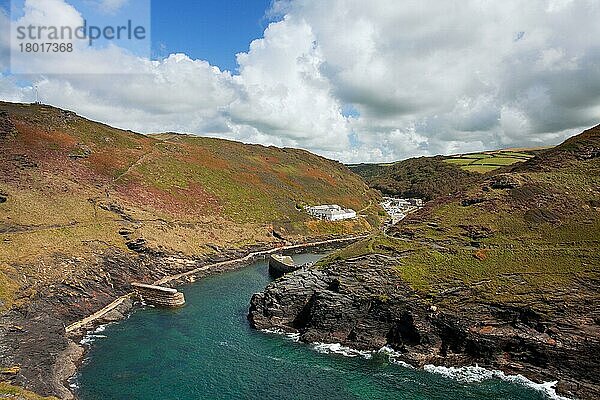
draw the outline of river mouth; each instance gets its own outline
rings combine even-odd
[[[252,330],[246,319],[251,295],[263,289],[271,280],[268,274],[266,261],[260,260],[243,269],[208,277],[183,288],[187,303],[185,307],[171,310],[148,307],[137,310],[125,321],[107,326],[104,330],[88,337],[92,345],[75,380],[77,396],[82,400],[119,399],[145,400],[158,399],[345,399],[439,399],[449,400],[480,399],[546,399],[545,394],[531,388],[497,379],[486,379],[480,382],[457,381],[440,375],[395,364],[386,354],[376,353],[365,357],[359,354],[331,354],[330,348],[303,344],[282,336]],[[319,259],[323,255],[311,253],[294,255],[296,262],[302,263]]]

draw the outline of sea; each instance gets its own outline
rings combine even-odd
[[[306,400],[310,399],[339,400],[363,399],[444,400],[510,400],[563,399],[554,393],[553,383],[536,384],[520,376],[510,376],[475,366],[463,368],[426,367],[419,370],[399,361],[391,349],[385,348],[370,352],[362,352],[333,343],[300,343],[296,335],[285,335],[275,331],[267,332],[253,330],[246,319],[252,294],[263,290],[272,280],[267,271],[267,261],[260,260],[242,269],[208,277],[180,289],[185,293],[186,305],[178,309],[166,309],[147,306],[137,307],[126,320],[98,327],[81,341],[89,349],[80,370],[69,382],[81,400],[123,399],[128,400],[259,399]],[[297,263],[317,261],[323,254],[306,253],[293,256]]]

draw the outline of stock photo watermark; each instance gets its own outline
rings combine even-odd
[[[151,58],[151,38],[150,34],[151,10],[151,0],[124,0],[120,1],[98,0],[76,0],[44,2],[25,0],[12,0],[10,17],[11,21],[10,69],[12,74],[67,74],[112,73],[123,74],[140,72],[121,67],[126,64],[117,62],[120,58],[124,60],[128,57]]]
[[[24,44],[37,44],[40,40],[42,45],[47,43],[48,47],[40,46],[37,51],[58,51],[55,45],[64,44],[69,44],[73,39],[88,40],[89,47],[93,45],[94,41],[101,39],[110,40],[121,40],[125,39],[130,40],[145,40],[147,35],[145,26],[133,26],[132,20],[128,20],[126,25],[114,27],[109,25],[103,27],[88,25],[85,19],[82,26],[73,28],[72,26],[53,26],[35,25],[31,24],[27,26],[20,25],[16,26],[17,36],[19,41],[20,52],[25,48]],[[48,49],[52,46],[52,50]]]

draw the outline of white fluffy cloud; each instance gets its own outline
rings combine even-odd
[[[285,12],[301,15],[310,22],[324,58],[323,71],[332,84],[339,102],[352,104],[360,112],[359,125],[355,128],[360,142],[371,143],[372,136],[381,137],[381,144],[389,143],[388,159],[416,154],[474,150],[483,148],[553,143],[577,129],[598,123],[600,55],[596,39],[600,33],[600,26],[594,22],[600,15],[600,4],[595,1],[431,1],[372,1],[367,6],[359,0],[317,2],[300,0],[281,3],[279,7]],[[393,141],[400,131],[407,139]],[[425,138],[415,146],[414,137]]]
[[[97,69],[115,67],[140,73],[125,76],[79,75],[55,75],[32,77],[32,81],[38,84],[44,101],[120,127],[150,132],[173,130],[267,144],[302,147],[342,161],[386,161],[420,155],[472,151],[488,148],[552,144],[581,129],[600,122],[600,51],[596,41],[600,34],[600,3],[593,0],[510,0],[499,2],[480,0],[451,1],[341,0],[281,0],[274,3],[271,13],[280,17],[264,31],[264,37],[251,43],[247,52],[238,54],[239,73],[235,75],[179,53],[157,61],[132,56],[115,47],[87,54],[72,62],[92,64]],[[31,88],[17,86],[14,77],[0,76],[0,98],[11,100],[30,100]],[[52,13],[73,17],[73,10],[61,0],[53,0]],[[31,16],[45,8],[49,1],[27,0]]]
[[[346,133],[348,132],[346,119],[342,116],[340,103],[332,94],[333,87],[321,72],[323,58],[310,25],[304,20],[287,15],[283,21],[271,24],[266,30],[263,39],[256,40],[251,43],[249,52],[238,54],[238,59],[240,74],[233,78],[240,89],[240,96],[229,106],[228,113],[233,123],[243,125],[260,133],[277,138],[278,143],[314,148],[321,150],[338,150],[349,145]]]

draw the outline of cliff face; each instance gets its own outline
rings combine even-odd
[[[600,363],[595,355],[600,353],[600,186],[600,128],[595,128],[516,167],[500,170],[497,174],[484,176],[458,194],[435,199],[384,234],[377,235],[334,254],[310,270],[299,271],[274,282],[252,299],[249,318],[256,329],[277,328],[298,331],[303,341],[338,342],[351,347],[375,350],[387,344],[400,352],[405,361],[415,365],[438,364],[458,366],[478,364],[510,373],[518,373],[537,381],[558,381],[558,392],[577,397],[593,399],[600,397]]]
[[[399,260],[388,256],[370,255],[338,262],[325,268],[317,268],[295,272],[269,285],[264,292],[252,296],[249,318],[256,329],[278,328],[290,332],[299,332],[302,341],[336,343],[363,350],[376,350],[388,345],[400,353],[398,359],[419,367],[429,364],[451,366],[478,365],[512,374],[521,374],[537,382],[558,380],[557,390],[562,393],[590,399],[600,396],[599,364],[593,355],[600,353],[600,335],[597,327],[598,315],[592,315],[567,307],[557,307],[557,313],[550,319],[526,307],[477,301],[476,293],[466,288],[445,294],[447,305],[437,306],[429,299],[420,297],[397,274],[395,268]],[[581,302],[589,304],[590,298],[582,295]],[[595,289],[591,285],[584,287],[581,292]]]

